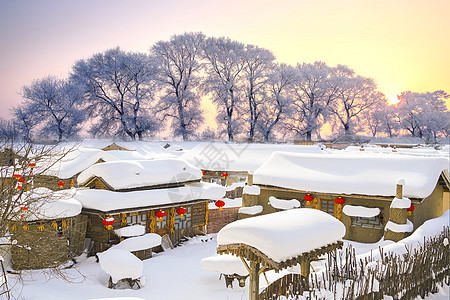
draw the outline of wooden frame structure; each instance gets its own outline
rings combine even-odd
[[[217,253],[221,255],[224,254],[230,254],[239,257],[249,273],[249,300],[259,300],[259,276],[263,273],[271,270],[275,270],[275,272],[300,264],[302,275],[305,278],[306,284],[308,279],[310,266],[310,262],[319,256],[335,250],[335,249],[342,248],[343,242],[338,240],[337,242],[318,248],[287,260],[281,262],[277,262],[270,258],[265,254],[256,248],[246,244],[241,243],[222,245],[217,246]],[[246,261],[246,260],[250,262],[250,266]]]

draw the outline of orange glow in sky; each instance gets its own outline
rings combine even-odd
[[[171,35],[186,32],[201,31],[208,36],[225,36],[244,43],[254,44],[272,50],[278,61],[293,64],[304,62],[324,61],[331,66],[343,64],[352,68],[360,75],[373,78],[381,91],[388,95],[391,102],[403,91],[421,92],[443,90],[450,94],[450,1],[446,0],[369,0],[277,0],[229,0],[154,1],[142,0],[119,1],[89,0],[69,1],[49,0],[29,1],[0,1],[0,34],[1,38],[0,57],[0,117],[9,118],[9,108],[20,103],[19,89],[33,80],[51,74],[66,76],[75,61],[116,46],[128,51],[148,51],[152,44],[160,40],[167,40]]]

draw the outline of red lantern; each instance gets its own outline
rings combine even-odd
[[[34,163],[30,162],[29,164],[28,162],[28,166],[32,169],[36,166],[36,163]]]
[[[22,186],[19,182],[16,187],[17,190],[19,190],[23,187]]]
[[[227,172],[223,172],[222,175],[225,179],[228,175],[228,173]]]
[[[27,207],[20,207],[20,210],[25,211],[29,208]]]
[[[13,177],[18,180],[19,179],[23,176],[19,174],[14,174]]]
[[[205,175],[206,173],[206,171],[202,170],[202,175]]]
[[[61,190],[65,184],[65,182],[60,180],[57,184],[60,188]]]
[[[415,207],[412,203],[411,205],[408,209],[407,207],[407,215],[410,216],[412,215],[412,211],[416,210],[415,209]]]
[[[18,182],[22,183],[26,180],[25,177],[20,177],[22,178],[18,179]]]
[[[187,209],[183,207],[180,207],[176,209],[176,213],[180,215],[180,218],[184,218],[184,214],[186,214],[187,210]]]
[[[341,205],[345,203],[345,199],[341,197],[339,197],[335,199],[335,203],[338,204],[340,204]]]
[[[226,204],[225,203],[223,200],[219,200],[215,202],[215,204],[219,209],[219,211],[222,211],[222,207]]]
[[[111,216],[108,217],[102,220],[102,223],[105,225],[107,230],[109,230],[113,229],[112,223],[113,225],[115,221],[115,219]]]
[[[167,213],[163,210],[159,210],[155,212],[155,216],[157,217],[159,222],[162,222],[163,220],[163,218],[166,214]]]
[[[309,205],[312,200],[313,202],[314,197],[312,195],[308,194],[304,196],[304,200],[305,200],[307,205]]]

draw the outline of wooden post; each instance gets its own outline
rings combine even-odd
[[[252,186],[253,184],[253,171],[250,171],[248,172],[247,185]]]
[[[402,208],[390,208],[389,221],[400,225],[407,224],[407,210]],[[402,239],[406,237],[406,233],[402,232],[394,232],[390,230],[385,230],[384,235],[384,240],[391,240],[397,242]],[[403,190],[404,180],[400,179],[397,183],[396,188],[396,198],[403,199]]]
[[[249,283],[249,300],[259,300],[259,273],[260,265],[258,262],[254,261],[250,261]]]

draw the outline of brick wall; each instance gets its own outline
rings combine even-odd
[[[222,212],[218,210],[220,209],[210,209],[208,213],[208,218],[207,233],[217,233],[221,228],[230,223],[237,220],[238,218],[238,211],[240,207],[232,207],[230,208],[223,208]]]

